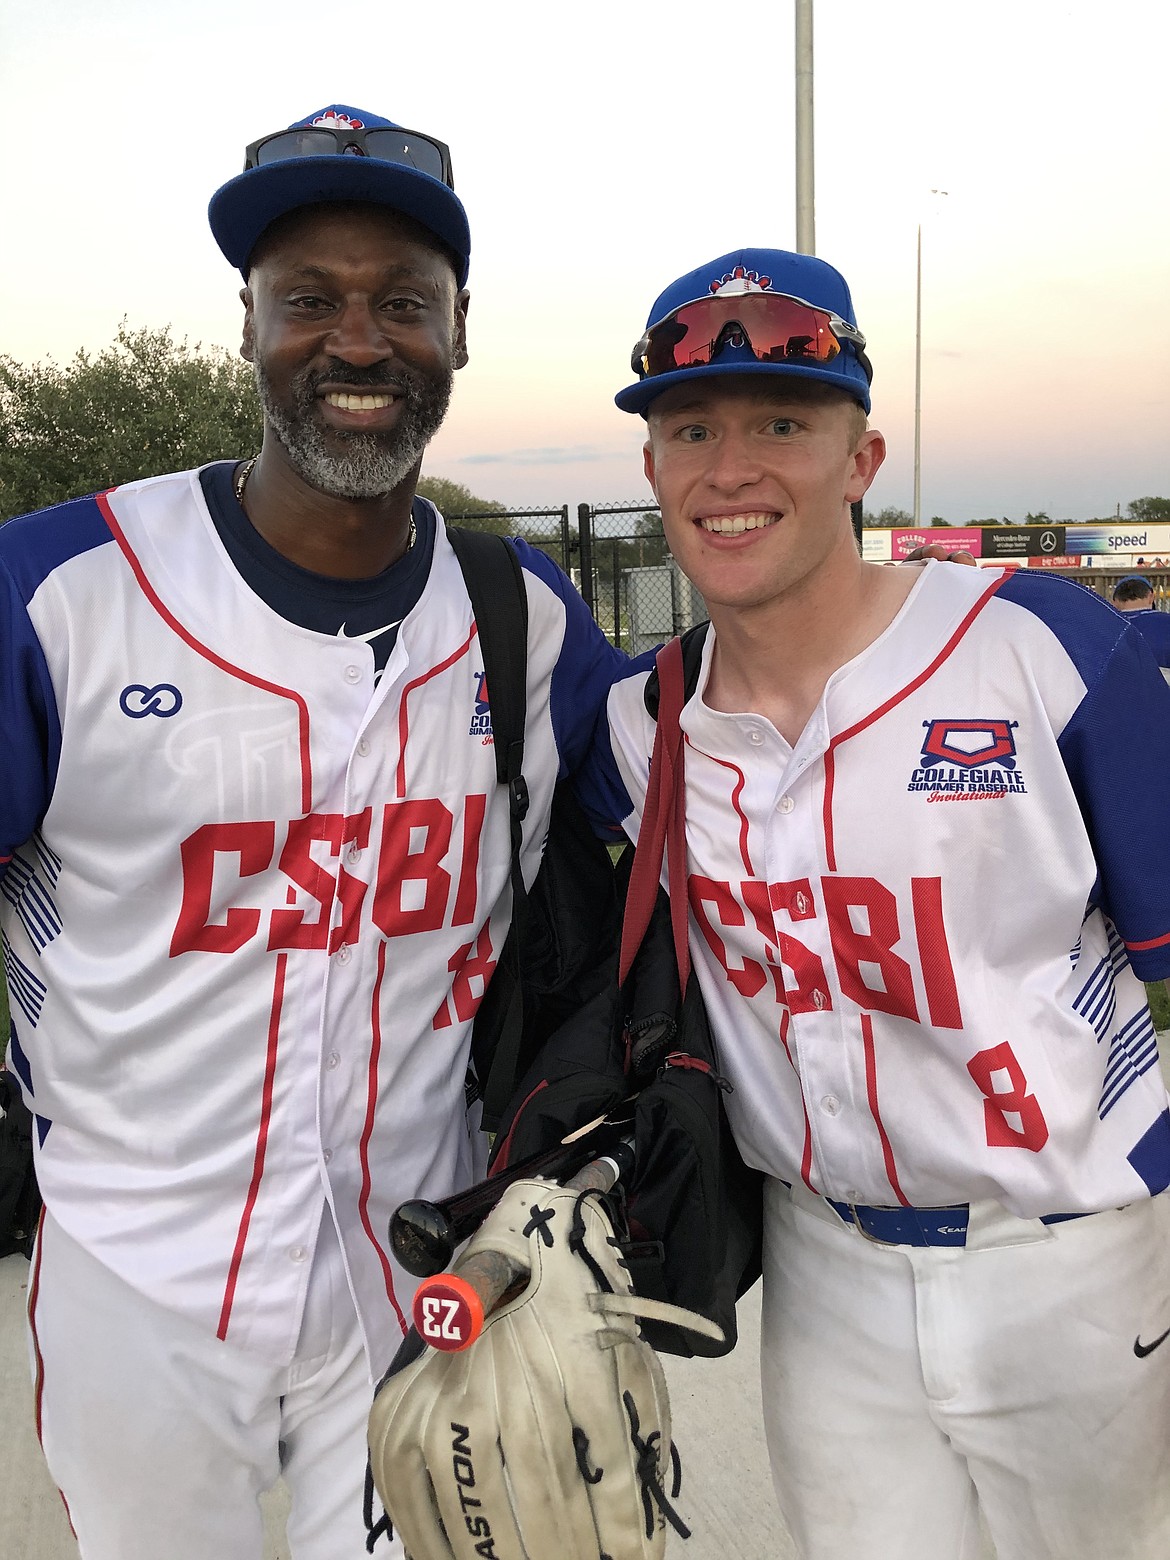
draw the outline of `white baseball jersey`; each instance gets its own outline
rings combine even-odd
[[[277,615],[242,582],[217,534],[196,472],[143,481],[10,523],[0,530],[0,717],[6,752],[0,783],[0,906],[14,1033],[10,1056],[39,1121],[38,1177],[55,1219],[81,1246],[152,1299],[279,1363],[292,1358],[324,1203],[333,1207],[373,1369],[382,1370],[401,1335],[415,1281],[397,1271],[386,1247],[389,1214],[405,1197],[445,1195],[472,1177],[463,1095],[472,1019],[506,932],[510,910],[508,809],[496,776],[478,640],[460,569],[440,524],[429,577],[377,682],[369,644],[300,628]],[[521,860],[527,882],[536,874],[555,778],[577,763],[618,661],[565,576],[542,555],[518,542],[530,600],[526,771],[531,797]]]
[[[832,678],[794,749],[763,717],[715,712],[703,703],[714,635],[709,634],[698,690],[684,708],[691,947],[733,1092],[727,1103],[744,1158],[771,1175],[854,1205],[937,1206],[994,1198],[1022,1217],[1117,1207],[1170,1186],[1170,1116],[1142,981],[1170,975],[1170,694],[1138,632],[1092,593],[1041,573],[965,569],[930,563],[891,627]],[[623,788],[609,808],[636,836],[653,736],[641,671],[614,687],[609,706],[612,747]]]

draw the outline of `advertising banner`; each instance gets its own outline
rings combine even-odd
[[[1118,522],[1115,526],[1077,526],[1068,528],[1068,539],[1077,553],[1084,555],[1118,555],[1144,558],[1147,563],[1153,562],[1156,555],[1164,563],[1170,556],[1170,525],[1160,524],[1148,525]]]
[[[977,558],[981,555],[982,539],[985,533],[979,528],[947,527],[896,529],[891,530],[891,558],[903,559],[918,547],[933,544],[940,544],[949,552],[965,550]]]
[[[1028,562],[1033,566],[1064,568],[1097,565],[1114,558],[1118,566],[1170,567],[1170,524],[1142,524],[1118,522],[1112,525],[1055,524],[1035,526],[868,528],[863,532],[863,558],[874,562],[901,561],[918,547],[937,543],[951,552],[965,549],[977,559]]]
[[[1051,557],[1066,554],[1066,528],[1060,525],[1038,527],[989,527],[982,530],[983,545],[982,556],[986,558]]]

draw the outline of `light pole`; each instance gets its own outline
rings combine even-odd
[[[922,306],[922,225],[921,220],[917,227],[916,302],[915,361],[914,453],[913,516],[913,523],[916,528],[921,524],[920,480],[921,476],[921,338]],[[948,191],[932,188],[930,195],[945,197]]]
[[[796,251],[805,254],[815,254],[814,127],[813,0],[795,0],[795,135]]]

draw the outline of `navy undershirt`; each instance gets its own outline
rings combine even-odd
[[[305,569],[286,559],[261,537],[234,496],[233,479],[239,462],[218,462],[200,470],[200,481],[213,522],[234,566],[251,589],[280,616],[306,629],[369,643],[380,675],[396,642],[399,623],[418,601],[428,576],[435,538],[435,521],[430,504],[416,497],[411,510],[417,532],[414,546],[400,559],[373,578],[355,580],[331,578]]]

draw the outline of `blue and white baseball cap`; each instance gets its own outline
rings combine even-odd
[[[213,234],[225,257],[247,277],[250,256],[263,232],[282,215],[302,207],[327,202],[361,202],[384,206],[412,218],[442,241],[455,258],[458,287],[466,285],[471,240],[465,211],[454,191],[447,145],[424,133],[408,130],[385,118],[335,103],[248,146],[244,171],[214,193],[207,212]]]
[[[658,296],[648,315],[646,331],[634,350],[631,365],[640,378],[614,397],[620,410],[644,415],[652,400],[675,384],[721,375],[785,375],[824,382],[842,388],[869,412],[872,370],[865,353],[865,338],[858,329],[849,288],[841,273],[817,257],[777,249],[743,248],[721,256],[678,278]]]

